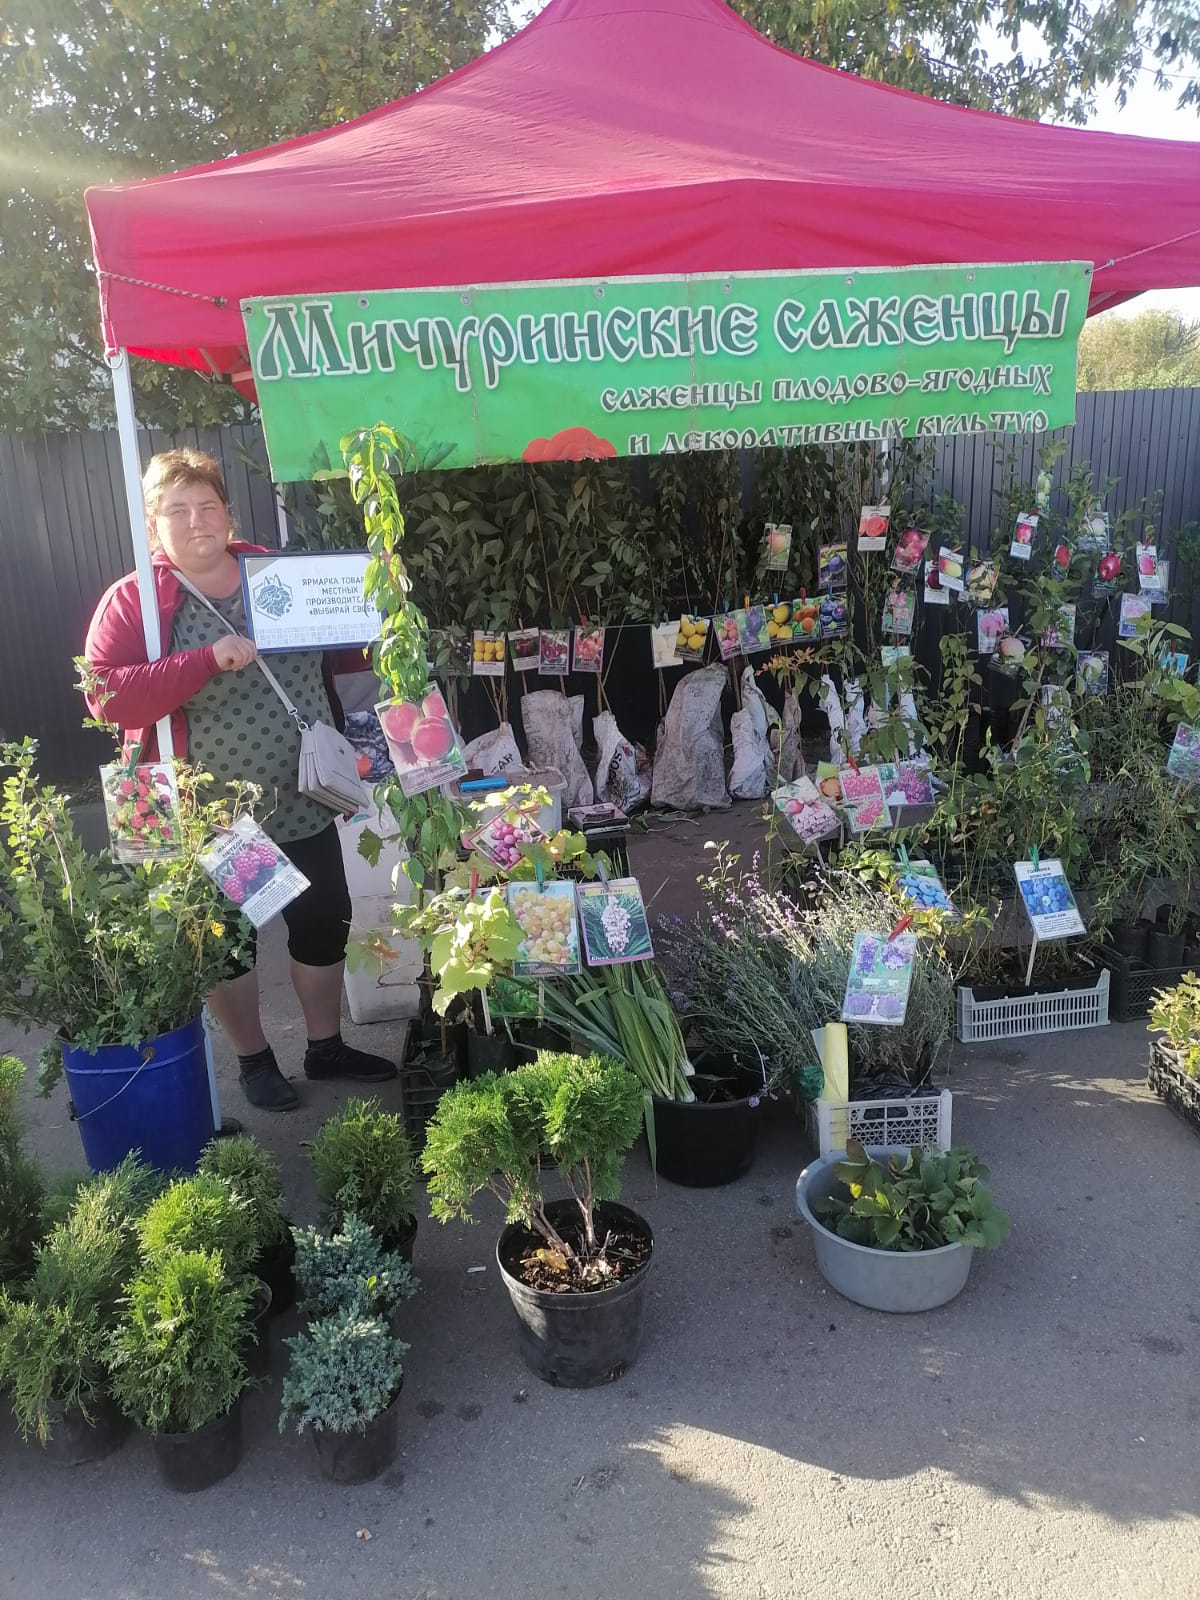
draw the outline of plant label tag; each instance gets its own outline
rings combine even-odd
[[[473,675],[503,677],[505,672],[505,635],[501,632],[490,632],[483,630],[473,630]]]
[[[773,803],[804,844],[838,833],[840,826],[837,815],[823,797],[812,779],[805,777],[775,789],[772,795]]]
[[[889,938],[887,934],[860,931],[854,938],[841,1016],[843,1022],[899,1027],[904,1024],[917,948],[916,935],[902,932]]]
[[[1189,784],[1200,782],[1200,727],[1181,724],[1177,728],[1172,746],[1167,759],[1166,770],[1171,776]]]
[[[897,879],[897,885],[917,910],[939,912],[952,919],[957,919],[959,915],[934,866],[927,860],[911,860]]]
[[[838,771],[842,800],[847,812],[848,821],[853,833],[863,833],[878,827],[889,827],[891,822],[890,813],[884,793],[879,766],[865,766],[857,769],[845,765]]]
[[[1147,595],[1126,593],[1121,596],[1117,635],[1122,639],[1136,639],[1142,630],[1138,625],[1145,619],[1149,619],[1151,615],[1151,601]]]
[[[612,879],[607,883],[579,883],[576,888],[584,951],[589,966],[603,966],[652,959],[653,949],[646,911],[639,883],[635,878]]]
[[[1012,558],[1028,562],[1031,557],[1039,519],[1035,513],[1023,513],[1018,517],[1009,553]]]
[[[605,642],[605,631],[603,627],[585,625],[574,629],[573,650],[573,670],[577,673],[595,675],[600,675],[602,671]]]
[[[310,887],[309,882],[251,817],[243,816],[237,819],[230,830],[218,836],[197,858],[202,868],[226,897],[244,913],[257,930]]]
[[[1037,940],[1046,941],[1083,935],[1086,929],[1060,860],[1047,858],[1035,866],[1029,859],[1014,862],[1014,871],[1021,899]]]
[[[862,506],[859,523],[857,547],[860,554],[884,552],[886,545],[890,516],[890,505]]]
[[[553,630],[544,629],[540,630],[538,669],[539,675],[550,676],[564,676],[569,672],[570,652],[570,635],[568,630]]]
[[[518,674],[537,670],[539,665],[540,628],[524,628],[508,632],[508,643],[514,669]]]
[[[764,541],[767,571],[785,572],[789,567],[792,538],[792,525],[765,524]]]
[[[179,798],[173,766],[169,763],[150,763],[125,766],[116,762],[101,768],[100,773],[112,855],[115,861],[125,864],[176,859],[182,855]]]
[[[580,951],[574,884],[564,881],[551,881],[543,884],[509,883],[507,887],[507,906],[522,929],[523,939],[520,953],[513,963],[513,978],[575,975],[581,970]]]
[[[679,634],[678,626],[672,622],[651,625],[652,662],[654,670],[661,670],[682,665],[677,649]],[[736,646],[736,629],[733,639]],[[722,659],[726,659],[723,652]]]

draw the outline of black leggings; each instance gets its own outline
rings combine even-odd
[[[309,881],[310,887],[283,909],[281,914],[288,928],[288,948],[290,956],[300,964],[316,967],[333,966],[344,959],[349,936],[351,907],[338,828],[332,824],[317,834],[298,840],[279,844],[279,848]],[[249,965],[236,963],[230,977],[239,976],[255,964],[256,940],[252,937]]]

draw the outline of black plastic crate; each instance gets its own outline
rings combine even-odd
[[[1147,1078],[1148,1087],[1176,1114],[1196,1131],[1200,1133],[1200,1079],[1192,1076],[1184,1071],[1161,1041],[1156,1039],[1153,1044]]]
[[[1155,991],[1176,986],[1186,972],[1195,970],[1194,966],[1154,968],[1139,960],[1108,950],[1103,958],[1111,973],[1109,1011],[1110,1021],[1122,1022],[1143,1020],[1148,1016]]]

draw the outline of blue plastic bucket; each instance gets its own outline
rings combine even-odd
[[[199,1017],[141,1047],[107,1046],[91,1053],[65,1045],[62,1055],[73,1111],[90,1169],[96,1173],[113,1168],[130,1152],[139,1152],[144,1160],[159,1169],[194,1171],[200,1154],[214,1133],[202,1021]]]

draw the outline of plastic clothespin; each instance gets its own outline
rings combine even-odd
[[[475,898],[477,894],[479,886],[479,873],[478,869],[472,869],[470,876],[470,882],[469,895],[471,899]]]
[[[806,601],[807,595],[806,588],[801,588],[800,593],[801,602]]]
[[[913,918],[911,914],[906,914],[901,917],[893,928],[888,937],[889,943],[896,939],[900,934],[911,928],[913,922]]]
[[[860,769],[856,760],[852,754],[847,753],[847,763],[856,774],[860,774]]]
[[[597,872],[602,884],[607,890],[609,883],[609,876],[603,861],[597,860],[596,864]]]
[[[1038,847],[1035,845],[1031,845],[1029,851],[1029,855],[1035,871],[1039,870],[1040,863]]]
[[[901,864],[905,871],[909,870],[910,862],[906,846],[903,844],[898,845],[898,853]]]
[[[539,859],[535,863],[536,876],[538,885],[539,893],[544,893],[545,888],[543,864]]]

